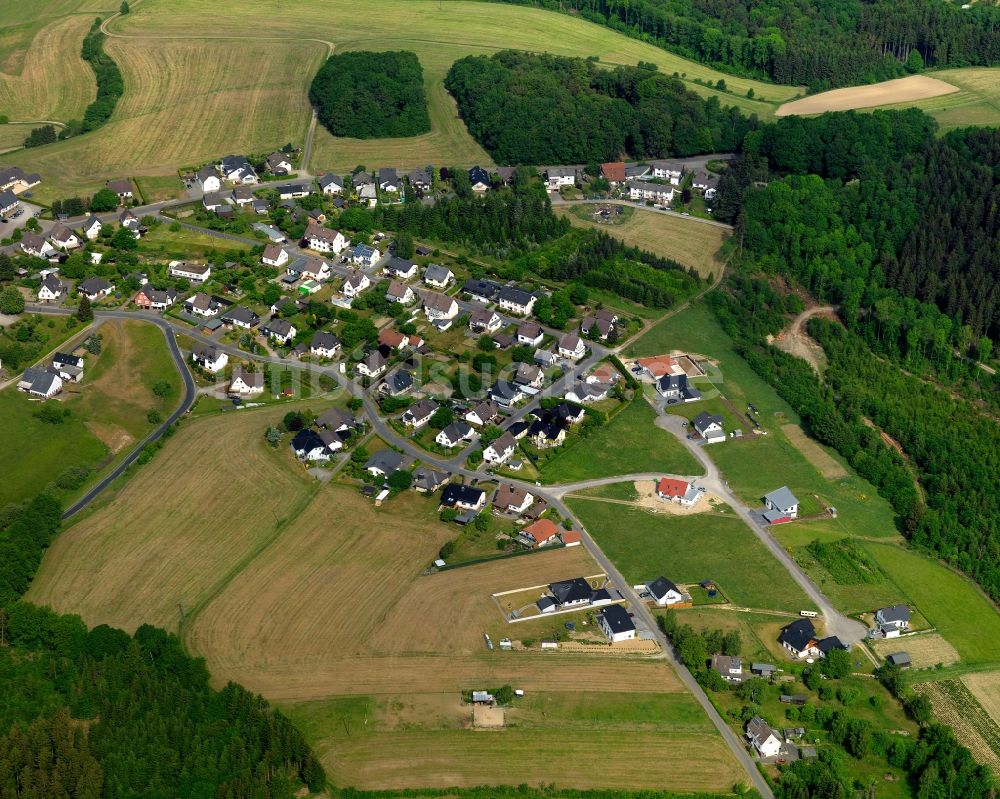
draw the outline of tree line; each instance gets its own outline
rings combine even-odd
[[[5,797],[91,799],[125,799],[136,796],[170,799],[176,797],[290,799],[303,782],[316,792],[326,785],[324,770],[292,723],[263,699],[230,682],[222,691],[212,690],[203,660],[189,657],[177,637],[149,625],[140,626],[134,636],[102,624],[89,631],[79,616],[61,615],[20,601],[48,546],[60,530],[61,508],[57,501],[43,494],[21,506],[7,506],[0,516],[0,675],[5,689],[0,694],[0,795]]]
[[[414,136],[431,131],[421,66],[415,54],[409,51],[394,51],[384,52],[354,51],[331,56],[319,70],[310,85],[309,98],[317,111],[318,119],[333,135],[360,138],[380,138]]]
[[[536,5],[554,10],[571,10],[589,20],[723,70],[784,84],[804,84],[815,91],[894,78],[930,67],[1000,64],[1000,10],[993,5],[975,4],[963,7],[946,0],[920,0],[888,1],[839,0],[821,5],[775,0],[763,4],[749,0],[726,0],[709,4],[688,0],[501,0],[514,3]]]
[[[595,60],[505,51],[489,56],[469,56],[454,62],[445,81],[472,136],[488,151],[498,164],[569,164],[613,161],[622,158],[659,158],[734,150],[758,122],[732,107],[723,107],[717,97],[704,98],[685,87],[680,79],[659,73],[652,63],[606,70],[598,67]]]

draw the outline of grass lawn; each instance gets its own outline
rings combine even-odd
[[[556,213],[569,219],[574,225],[602,230],[620,239],[626,244],[650,251],[659,256],[674,260],[687,267],[694,267],[702,277],[717,276],[723,265],[718,253],[727,234],[725,228],[691,219],[644,209],[639,209],[626,206],[632,213],[623,221],[617,224],[599,223],[592,220],[587,212],[597,207],[590,203],[571,207],[555,206]]]
[[[165,259],[172,258],[197,258],[204,259],[214,251],[234,251],[249,250],[251,245],[193,231],[187,228],[172,231],[169,224],[163,223],[150,230],[140,242],[140,252]]]
[[[543,483],[563,483],[624,474],[661,471],[673,474],[691,475],[700,473],[700,466],[673,435],[655,426],[656,413],[645,401],[638,399],[633,402],[606,425],[589,436],[566,448],[546,463],[542,471]]]
[[[631,584],[639,584],[663,575],[678,583],[692,583],[710,579],[715,581],[735,605],[793,612],[814,607],[803,592],[742,521],[715,514],[683,516],[656,515],[637,508],[582,499],[570,499],[568,503],[604,551]]]
[[[964,663],[1000,662],[1000,655],[996,643],[1000,638],[1000,615],[980,591],[968,579],[953,572],[935,560],[902,546],[864,541],[863,546],[903,591],[924,616],[959,652]]]
[[[36,125],[30,124],[22,124],[10,123],[0,125],[0,151],[21,146],[27,136]]]
[[[620,483],[614,483],[590,488],[576,493],[583,496],[588,496],[634,502],[638,500],[638,495],[633,482],[624,482]]]
[[[183,182],[175,175],[167,176],[145,176],[137,178],[136,182],[145,203],[149,203],[180,198],[184,192]]]
[[[781,629],[791,620],[767,614],[741,612],[733,610],[697,607],[672,611],[658,611],[661,615],[667,613],[676,614],[679,624],[687,624],[699,631],[707,631],[720,630],[724,632],[736,631],[740,633],[742,646],[741,654],[745,662],[767,662],[784,661],[786,657],[776,639]]]
[[[58,402],[71,413],[62,424],[44,424],[33,415],[42,404],[31,401],[13,386],[0,393],[0,423],[14,452],[31,452],[30,456],[10,460],[5,471],[6,479],[0,482],[0,505],[32,496],[70,467],[87,466],[99,474],[156,426],[148,421],[147,413],[153,409],[165,417],[178,401],[181,383],[158,328],[138,322],[113,322],[100,326],[104,347],[101,356],[87,355],[84,381],[79,384],[67,384]],[[170,391],[163,398],[153,395],[152,385],[162,379],[170,384]]]

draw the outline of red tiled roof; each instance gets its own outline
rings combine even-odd
[[[657,492],[662,495],[669,497],[675,497],[684,496],[688,489],[688,483],[680,480],[668,478],[662,478],[658,483],[657,488]]]
[[[658,378],[672,372],[673,360],[669,355],[661,355],[657,356],[637,359],[637,363],[647,369],[653,376]]]
[[[610,182],[624,182],[625,178],[625,164],[622,162],[609,162],[601,165],[602,176]]]
[[[564,531],[561,536],[563,543],[567,545],[581,542],[581,535],[578,531],[572,530],[570,531]]]
[[[530,534],[539,545],[555,536],[558,532],[558,528],[551,520],[542,518],[524,528],[524,532]]]

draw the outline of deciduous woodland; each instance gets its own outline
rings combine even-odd
[[[903,2],[843,0],[824,5],[781,0],[763,4],[742,0],[707,3],[700,0],[569,0],[538,0],[529,4],[560,10],[572,9],[586,18],[702,62],[743,75],[769,78],[777,83],[804,84],[815,90],[890,79],[928,67],[1000,64],[1000,9],[990,3],[965,6],[943,0],[907,0]]]
[[[315,76],[309,91],[310,100],[316,108],[319,120],[333,135],[366,139],[414,136],[431,131],[421,65],[414,53],[407,51],[380,52],[356,51],[331,56]]]
[[[604,70],[591,60],[505,51],[489,56],[469,56],[454,63],[444,83],[456,99],[460,113],[473,137],[501,164],[555,164],[601,162],[627,156],[632,158],[680,156],[734,150],[757,122],[734,108],[724,108],[716,97],[706,99],[684,87],[680,80],[658,72],[653,64]]]

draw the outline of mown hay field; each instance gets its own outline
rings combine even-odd
[[[641,208],[635,209],[630,217],[620,224],[611,225],[581,218],[577,208],[567,208],[561,205],[555,207],[556,213],[566,217],[575,225],[601,230],[621,240],[628,245],[650,251],[659,256],[672,259],[687,267],[693,267],[703,278],[718,276],[723,267],[719,252],[728,232],[723,227],[692,218],[684,218]],[[593,210],[598,206],[587,204],[581,207]]]
[[[955,648],[938,633],[924,633],[922,634],[893,639],[881,640],[873,642],[873,646],[876,652],[883,658],[893,653],[904,651],[909,653],[914,669],[932,668],[939,664],[948,665],[959,661],[959,654]]]
[[[873,84],[835,89],[786,103],[777,110],[776,116],[807,115],[899,104],[907,104],[948,94],[959,90],[956,86],[926,75],[912,75],[905,77]]]
[[[23,144],[24,140],[36,125],[29,123],[10,123],[8,124],[0,125],[0,151],[3,151],[19,147]]]
[[[80,119],[87,105],[96,98],[96,81],[91,66],[80,57],[82,41],[94,20],[90,14],[78,14],[58,18],[38,30],[27,49],[18,51],[20,63],[9,63],[10,72],[0,63],[0,110],[13,121],[55,120],[64,122],[73,119]]]

